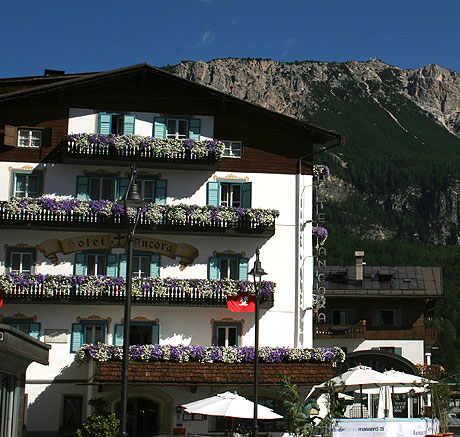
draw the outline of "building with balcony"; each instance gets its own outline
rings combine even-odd
[[[379,371],[393,369],[416,374],[416,364],[431,364],[431,350],[437,339],[437,330],[428,326],[427,319],[433,315],[435,300],[442,297],[442,271],[440,267],[367,266],[363,261],[364,253],[359,251],[355,253],[356,266],[319,266],[315,277],[316,285],[322,286],[326,297],[325,307],[318,312],[314,325],[314,346],[327,346],[332,345],[341,347],[347,355],[344,366],[349,367],[360,364],[369,365]]]
[[[50,345],[48,368],[36,363],[30,364],[25,389],[27,401],[26,434],[33,436],[70,432],[93,411],[87,402],[94,397],[104,398],[110,411],[118,411],[120,399],[120,347],[123,343],[123,309],[127,268],[125,212],[121,200],[126,192],[132,163],[137,166],[137,182],[144,201],[135,237],[132,270],[134,276],[130,342],[133,347],[128,398],[130,436],[169,434],[176,428],[195,433],[223,431],[220,421],[181,414],[180,405],[227,389],[250,396],[252,383],[251,348],[254,343],[254,314],[244,311],[253,298],[254,287],[248,274],[258,247],[265,272],[260,317],[260,345],[263,349],[260,378],[262,403],[277,406],[282,375],[288,375],[304,389],[333,375],[332,363],[340,359],[340,350],[313,350],[312,311],[312,145],[344,145],[340,135],[201,86],[145,64],[100,73],[0,79],[0,234],[4,249],[0,253],[0,282],[4,303],[0,311],[1,322]],[[236,300],[238,312],[229,310],[229,302]],[[283,424],[273,423],[271,431],[283,429]],[[297,359],[286,360],[294,347]]]

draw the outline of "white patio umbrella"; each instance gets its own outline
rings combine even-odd
[[[391,385],[393,381],[390,377],[369,367],[361,365],[348,369],[345,373],[344,373],[321,384],[313,387],[308,396],[309,397],[319,391],[324,391],[328,383],[332,383],[337,386],[343,391],[346,392],[359,390],[362,398],[362,392],[363,388],[378,388],[387,385]],[[363,407],[361,402],[361,414],[363,417]]]
[[[393,418],[393,407],[391,387],[389,386],[383,386],[378,389],[379,399],[377,413],[377,418]]]
[[[190,413],[218,416],[253,419],[254,413],[254,406],[253,402],[241,396],[236,393],[227,392],[207,398],[182,405],[185,410]],[[280,419],[283,417],[269,408],[258,404],[257,413],[257,419],[266,420]]]

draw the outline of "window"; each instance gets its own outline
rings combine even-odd
[[[41,325],[40,323],[36,323],[32,317],[28,318],[21,318],[11,317],[9,318],[3,318],[2,323],[3,323],[19,331],[29,335],[34,338],[38,340],[40,339]]]
[[[402,356],[402,348],[400,347],[395,347],[389,346],[391,347],[373,347],[370,349],[375,350],[379,350],[385,352],[392,353],[397,355]]]
[[[155,253],[135,251],[133,254],[132,263],[132,271],[134,277],[153,277],[160,276],[160,270],[161,256]],[[119,276],[126,277],[127,265],[127,256],[123,254],[119,256]]]
[[[325,323],[329,325],[356,325],[356,311],[353,309],[325,309],[321,311],[325,314]]]
[[[52,131],[51,128],[21,127],[6,125],[4,127],[4,145],[21,148],[36,148],[47,147],[51,145],[51,135]]]
[[[107,332],[108,324],[106,320],[85,320],[78,323],[72,323],[71,346],[71,352],[75,352],[84,344],[88,344],[107,343]]]
[[[12,176],[12,186],[11,195],[15,197],[23,198],[28,197],[38,197],[42,195],[42,171],[13,171]]]
[[[215,346],[240,346],[241,332],[241,323],[237,322],[213,322],[213,335],[212,344]]]
[[[209,258],[208,271],[208,275],[209,279],[224,279],[243,280],[247,280],[248,276],[248,259],[244,258],[240,255],[233,255],[221,254],[217,256]]]
[[[70,430],[74,430],[78,428],[81,424],[82,418],[82,407],[83,403],[82,400],[82,396],[78,395],[64,395],[63,398],[63,405],[62,410],[63,414],[62,419],[62,424],[66,429]]]
[[[111,254],[103,252],[83,252],[75,254],[75,262],[74,271],[76,275],[106,275],[116,277],[118,273],[118,258],[116,254]]]
[[[201,120],[197,118],[170,116],[166,117],[155,117],[154,121],[153,134],[154,138],[160,138],[183,139],[188,138],[196,140],[200,140],[201,124]]]
[[[159,344],[159,326],[156,322],[142,321],[143,322],[135,321],[131,321],[130,328],[130,345]],[[124,326],[121,324],[115,325],[113,344],[120,346],[123,345],[124,331]]]
[[[374,309],[372,315],[373,328],[374,327],[390,328],[397,327],[402,327],[402,309]]]
[[[141,196],[145,203],[150,203],[165,204],[167,196],[167,180],[161,179],[145,176],[138,176],[136,180],[139,190]],[[126,192],[129,182],[129,178],[120,178],[118,185],[119,186],[118,193],[118,199],[122,200]]]
[[[231,141],[225,140],[223,141],[224,145],[224,152],[223,156],[225,157],[240,158],[242,157],[242,142],[240,141]]]
[[[250,182],[219,181],[217,182],[207,182],[207,204],[215,206],[224,206],[235,207],[250,208],[252,199],[252,183]]]
[[[167,119],[167,138],[171,138],[182,139],[188,138],[188,120],[184,119]]]
[[[41,147],[42,143],[42,130],[24,129],[18,129],[18,147],[33,147],[37,148]]]
[[[241,206],[241,198],[242,184],[224,183],[220,183],[220,206],[224,206],[239,207]]]
[[[18,248],[12,247],[7,249],[7,268],[8,272],[13,273],[33,273],[35,261],[35,257],[36,251],[32,248]]]
[[[109,200],[113,201],[114,197],[116,182],[115,176],[111,175],[91,175],[87,176],[77,176],[77,198],[80,200]]]
[[[117,135],[133,135],[135,127],[135,115],[130,114],[110,113],[99,113],[98,122],[98,133],[107,135],[111,133]]]

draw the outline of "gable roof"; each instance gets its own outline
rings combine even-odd
[[[398,266],[394,267],[386,266],[363,266],[363,280],[356,280],[356,266],[326,266],[319,269],[325,276],[325,281],[320,283],[326,290],[326,297],[380,297],[384,296],[401,297],[441,297],[443,293],[442,284],[442,267]],[[315,287],[318,281],[315,274]]]
[[[213,97],[222,101],[227,105],[238,107],[238,109],[243,109],[256,112],[263,117],[275,118],[282,122],[289,124],[293,124],[305,129],[311,133],[312,137],[312,142],[319,143],[323,143],[336,140],[343,146],[346,138],[336,132],[324,129],[304,121],[295,118],[263,107],[259,105],[253,104],[210,87],[185,79],[156,67],[151,66],[146,63],[142,63],[134,65],[102,72],[74,75],[69,75],[68,79],[61,76],[51,83],[43,84],[40,80],[40,85],[36,86],[29,86],[29,88],[3,94],[0,94],[0,104],[6,102],[21,100],[36,96],[40,96],[61,91],[71,90],[82,85],[93,84],[100,84],[114,78],[135,74],[152,74],[157,77],[168,80],[202,93],[206,93],[209,97]],[[23,78],[30,83],[30,78]],[[20,77],[14,80],[20,81]]]

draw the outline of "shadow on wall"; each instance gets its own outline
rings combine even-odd
[[[204,187],[204,193],[206,193],[206,184],[210,177],[214,174],[214,170],[210,171],[195,171],[191,170],[186,172],[180,170],[172,177],[167,177],[169,175],[165,170],[165,174],[163,177],[167,178],[168,182],[168,186],[167,190],[168,196],[174,203],[180,203],[184,202],[184,199],[189,199]],[[206,196],[202,201],[193,202],[202,206],[206,206]]]
[[[47,386],[27,408],[26,417],[26,424],[24,437],[52,437],[66,435],[59,432],[59,427],[63,424],[64,414],[64,397],[72,397],[71,402],[67,403],[68,407],[66,413],[68,421],[83,420],[88,401],[87,396],[87,385],[83,385],[88,381],[88,364],[80,365],[74,362],[71,365],[64,367],[51,383],[47,381],[43,384],[38,380],[33,380],[26,383],[26,393],[33,393],[48,384]],[[80,403],[81,399],[81,412],[83,417],[78,417],[80,415],[78,410]]]

